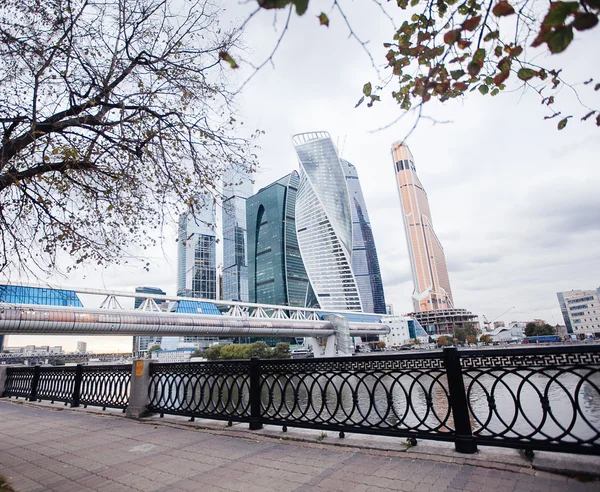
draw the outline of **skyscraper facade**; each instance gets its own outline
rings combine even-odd
[[[363,311],[358,286],[352,270],[352,215],[349,195],[344,172],[332,140],[327,132],[312,132],[295,135],[293,139],[300,164],[300,179],[296,204],[296,228],[301,255],[309,278],[321,308],[333,310]]]
[[[297,241],[295,211],[299,177],[298,172],[294,172],[263,188],[247,200],[248,254],[248,269],[249,301],[264,304],[287,305],[299,307],[318,307],[301,257]]]
[[[161,345],[162,340],[162,336],[133,336],[133,347],[132,352],[134,356],[138,356],[146,354],[150,348],[156,345]],[[136,287],[135,292],[138,293],[163,295],[167,295],[161,288],[153,287],[143,286],[141,287]],[[134,300],[134,309],[138,309],[142,304],[145,298],[141,297],[136,297]],[[157,304],[162,303],[159,300]]]
[[[222,299],[248,302],[248,267],[246,239],[247,235],[246,220],[246,205],[247,199],[252,193],[251,176],[244,170],[233,167],[229,169],[223,176],[223,195],[222,217],[223,239],[223,266]]]
[[[352,257],[352,268],[358,287],[362,303],[363,312],[386,314],[386,305],[377,252],[366,206],[357,172],[356,167],[344,159],[340,159],[344,172],[349,195],[352,215],[352,234],[353,238]]]
[[[415,312],[424,311],[450,309],[454,307],[444,252],[441,244],[434,231],[431,216],[427,195],[417,175],[413,157],[407,146],[402,142],[397,142],[392,145],[392,155],[396,174],[405,231],[412,271],[414,288],[413,293],[413,303]]]
[[[179,242],[178,249],[178,272],[177,295],[207,299],[217,299],[216,248],[216,236],[214,228],[216,221],[216,206],[212,197],[207,195],[199,198],[203,205],[195,216],[189,212],[180,216],[178,238]]]

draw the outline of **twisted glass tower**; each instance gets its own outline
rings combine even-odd
[[[352,214],[353,246],[352,251],[352,268],[358,287],[362,303],[363,312],[371,313],[386,314],[386,305],[377,252],[367,210],[356,167],[344,159],[340,159],[344,172],[349,195]]]
[[[363,311],[358,286],[352,270],[352,215],[349,195],[344,172],[332,140],[327,132],[312,132],[295,135],[293,140],[300,163],[300,179],[296,204],[296,227],[298,243],[307,273],[321,308],[335,310]]]

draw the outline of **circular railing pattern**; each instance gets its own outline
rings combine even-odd
[[[453,429],[446,376],[439,359],[425,359],[397,360],[321,362],[314,361],[286,363],[265,361],[261,366],[261,397],[262,405],[261,418],[265,423],[304,424],[315,424],[353,430],[367,429],[373,433],[379,433],[405,435],[409,433],[433,433],[439,436],[452,434]]]
[[[250,391],[249,362],[214,363],[201,363],[169,364],[151,364],[149,391],[149,410],[157,413],[183,415],[193,417],[227,419],[245,421],[249,420],[249,399]]]
[[[76,369],[73,365],[68,367],[47,367],[40,375],[37,391],[37,396],[38,400],[46,400],[66,402],[71,402],[75,383],[75,377]]]
[[[117,408],[124,409],[128,406],[131,380],[132,365],[111,365],[109,366],[84,366],[82,376],[80,403],[86,407],[89,405],[94,406],[100,406],[104,408]]]
[[[600,374],[598,370],[599,355],[585,354],[538,354],[527,356],[517,356],[461,358],[468,403],[472,421],[473,435],[483,444],[502,440],[534,447],[570,444],[584,446],[596,445],[600,437],[600,416],[597,411],[600,398]]]

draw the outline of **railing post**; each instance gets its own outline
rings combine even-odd
[[[35,366],[34,367],[34,372],[32,380],[29,401],[37,401],[38,386],[41,370],[41,366],[37,365]]]
[[[148,395],[150,380],[150,360],[144,359],[138,359],[133,361],[132,368],[132,373],[130,383],[130,389],[129,402],[126,411],[126,417],[131,418],[143,418],[147,413],[147,407],[149,403],[149,393]]]
[[[7,377],[8,376],[7,371],[8,368],[4,365],[0,367],[0,397],[3,397],[5,392]]]
[[[477,452],[477,445],[472,433],[467,399],[460,361],[460,357],[456,347],[449,347],[444,349],[443,353],[443,357],[448,383],[450,404],[452,411],[455,429],[455,450],[458,452],[472,454]]]
[[[250,415],[249,430],[258,430],[263,428],[261,420],[261,399],[260,376],[260,359],[257,357],[252,357],[250,361],[250,393],[249,397],[250,407]]]
[[[73,392],[72,398],[71,407],[79,407],[80,403],[81,393],[81,388],[83,376],[83,367],[81,364],[77,364],[75,372],[75,376]]]

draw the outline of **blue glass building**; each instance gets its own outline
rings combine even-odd
[[[345,176],[349,195],[352,217],[352,270],[359,290],[363,312],[370,313],[386,314],[386,305],[377,252],[370,222],[356,167],[344,159],[340,159]]]
[[[8,303],[31,304],[43,305],[64,306],[83,307],[82,303],[74,291],[45,288],[19,286],[13,285],[0,285],[0,302]],[[0,351],[4,349],[5,335],[0,335]]]
[[[265,187],[247,200],[247,207],[249,286],[249,301],[258,303],[302,307],[318,307],[300,253],[296,232],[296,221],[295,210],[299,179],[298,172],[294,172]]]

